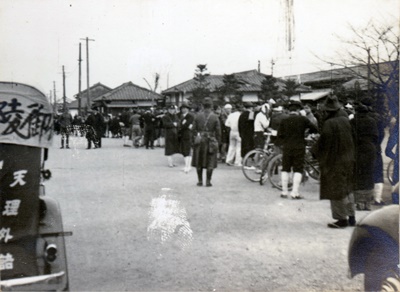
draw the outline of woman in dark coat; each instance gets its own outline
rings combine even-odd
[[[347,117],[340,114],[340,106],[336,96],[329,96],[323,107],[326,113],[326,118],[323,124],[319,139],[313,147],[312,152],[319,162],[320,168],[320,199],[327,199],[331,201],[331,205],[332,217],[338,221],[327,225],[331,228],[342,228],[350,225],[355,226],[355,213],[352,193],[352,186],[354,159],[354,147],[350,123]]]
[[[180,119],[180,123],[178,135],[179,139],[180,148],[180,152],[184,157],[185,163],[184,172],[187,173],[191,170],[191,159],[192,137],[192,132],[194,117],[189,111],[190,107],[187,103],[183,103],[180,108],[181,112]]]
[[[167,156],[168,160],[169,167],[174,167],[172,155],[179,152],[178,133],[179,119],[176,115],[176,109],[174,105],[172,105],[168,108],[168,112],[162,117],[162,123],[165,130],[165,156]]]
[[[370,116],[368,108],[364,105],[361,104],[356,106],[356,113],[351,122],[355,151],[354,191],[356,204],[358,210],[370,210],[370,203],[373,198],[374,186],[374,166],[376,158],[376,151],[378,139],[378,130],[376,120]]]
[[[218,146],[215,148],[210,146],[210,138],[216,140],[220,144],[221,129],[219,120],[217,115],[212,112],[212,100],[209,98],[205,98],[203,103],[204,111],[197,114],[193,124],[194,145],[192,162],[192,166],[196,167],[198,178],[198,186],[203,186],[203,169],[207,169],[206,174],[207,177],[206,186],[210,187],[212,186],[211,182],[213,170],[217,167],[217,160]]]

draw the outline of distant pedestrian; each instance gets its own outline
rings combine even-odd
[[[304,137],[307,129],[312,133],[316,132],[318,131],[317,127],[306,118],[299,113],[302,108],[302,103],[294,101],[288,104],[289,116],[281,122],[278,132],[278,140],[282,147],[282,170],[281,174],[282,188],[281,198],[287,198],[288,194],[288,184],[291,171],[293,170],[293,185],[290,195],[292,199],[303,199],[299,192],[300,184],[302,180],[302,175],[304,167],[304,159],[306,146]]]
[[[137,109],[134,109],[131,117],[129,122],[131,126],[131,131],[132,137],[131,135],[132,141],[132,146],[136,147],[137,149],[140,145],[140,140],[142,136],[142,132],[140,124],[140,121],[141,117]]]
[[[213,104],[210,97],[204,98],[203,104],[204,110],[196,115],[193,125],[194,145],[193,151],[192,166],[196,167],[198,179],[197,186],[203,186],[203,169],[206,169],[206,187],[212,187],[211,183],[213,171],[217,166],[217,159],[218,145],[220,141],[221,130],[218,117],[212,112],[212,108]]]
[[[162,121],[163,126],[165,130],[165,149],[164,153],[168,160],[168,167],[175,167],[173,160],[173,155],[179,152],[178,131],[179,123],[179,119],[176,114],[176,109],[174,105],[168,106],[168,112],[163,116]]]
[[[321,133],[319,138],[312,148],[312,152],[318,160],[320,168],[320,200],[326,199],[330,200],[332,216],[337,221],[328,224],[328,228],[343,228],[349,225],[354,226],[356,222],[355,217],[354,198],[352,192],[353,173],[354,163],[354,146],[350,123],[349,119],[340,113],[340,105],[336,96],[328,96],[322,108],[326,113]]]
[[[88,117],[85,124],[89,126],[88,134],[87,135],[88,145],[87,149],[91,149],[91,144],[93,141],[94,147],[95,148],[101,148],[102,146],[102,136],[104,129],[104,122],[103,117],[99,112],[98,108],[96,107],[92,107],[92,110]]]
[[[192,148],[192,131],[194,120],[193,114],[189,112],[190,108],[188,103],[184,102],[179,109],[181,110],[180,117],[180,122],[178,135],[180,147],[180,152],[184,157],[185,163],[184,172],[187,173],[191,170]]]
[[[236,107],[232,108],[232,113],[228,117],[225,123],[225,127],[229,127],[229,146],[227,155],[226,160],[227,165],[233,166],[233,165],[237,166],[241,166],[242,161],[241,152],[241,145],[242,141],[239,132],[239,126],[238,124],[240,115],[240,111]]]
[[[221,135],[220,156],[220,161],[224,162],[226,161],[226,157],[229,145],[229,138],[230,128],[224,125],[227,119],[227,118],[231,112],[233,106],[229,104],[225,104],[224,108],[223,108],[219,117],[221,128]]]
[[[130,147],[129,140],[131,135],[130,118],[132,114],[132,109],[130,108],[125,108],[122,114],[121,113],[120,121],[121,129],[123,140],[123,146],[126,147]]]
[[[156,121],[156,117],[153,113],[152,109],[150,109],[145,112],[143,116],[144,130],[144,144],[146,148],[147,149],[152,148],[150,149],[154,149],[155,128]]]
[[[393,187],[395,187],[397,183],[397,187],[398,189],[399,177],[399,123],[398,116],[393,126],[390,130],[390,134],[385,149],[385,153],[387,157],[391,158],[394,162],[393,174],[391,183]],[[398,191],[396,192],[392,192],[392,203],[395,204],[399,204],[399,195]]]
[[[63,112],[59,117],[58,122],[59,122],[61,137],[61,149],[65,148],[64,147],[64,143],[67,149],[69,149],[69,136],[71,132],[72,134],[72,126],[73,120],[72,116],[69,112],[67,107],[64,107]]]

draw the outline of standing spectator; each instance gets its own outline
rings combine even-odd
[[[111,119],[109,128],[111,132],[112,138],[120,138],[122,135],[120,123],[120,115],[116,115],[118,116],[115,116]]]
[[[263,149],[264,147],[265,141],[264,134],[265,130],[269,127],[270,122],[269,115],[269,104],[265,104],[261,106],[261,109],[257,114],[255,118],[254,125],[254,144],[256,148],[260,148]]]
[[[289,116],[285,109],[284,109],[282,105],[281,105],[277,103],[273,105],[272,113],[270,121],[270,129],[272,129],[271,134],[271,142],[274,143],[274,152],[279,153],[281,153],[281,150],[279,146],[278,136],[278,132],[281,122]]]
[[[187,173],[191,170],[191,160],[192,136],[192,132],[194,117],[189,111],[191,107],[187,103],[183,103],[180,108],[181,112],[180,121],[179,132],[180,152],[184,156],[185,164],[184,172]]]
[[[378,131],[376,122],[369,114],[367,106],[360,104],[356,106],[356,113],[354,117],[350,122],[352,127],[355,155],[354,189],[354,193],[357,210],[371,210],[370,205],[372,198],[373,200],[374,186],[374,165],[376,157],[376,149],[378,138]]]
[[[91,143],[92,141],[96,149],[97,148],[101,148],[102,146],[102,136],[104,129],[104,122],[103,117],[99,112],[97,107],[93,107],[91,113],[87,119],[86,122],[87,125],[91,126],[94,132],[93,136],[89,135],[88,142],[88,149],[91,149]]]
[[[319,161],[320,171],[320,199],[330,199],[332,216],[337,221],[328,224],[328,228],[342,228],[356,225],[355,216],[354,199],[352,193],[352,185],[354,161],[354,147],[350,123],[348,118],[340,114],[340,105],[336,96],[328,96],[322,108],[326,113],[326,118],[319,138],[312,148],[312,152]]]
[[[392,186],[395,188],[396,184],[398,189],[399,177],[399,145],[398,141],[399,137],[399,125],[398,116],[396,120],[396,121],[392,129],[391,129],[386,148],[385,147],[385,152],[386,156],[394,160],[394,165],[392,182]],[[398,191],[396,192],[392,191],[392,203],[395,204],[399,204],[399,195]]]
[[[71,133],[73,119],[71,114],[69,112],[67,107],[64,107],[63,112],[60,116],[58,120],[59,121],[61,137],[61,149],[65,148],[64,147],[64,141],[65,139],[65,144],[67,149],[69,149],[69,137],[70,131]]]
[[[77,115],[75,115],[73,119],[72,123],[74,130],[74,135],[77,136],[81,133],[82,127],[83,122],[81,116]]]
[[[378,114],[374,109],[374,100],[369,95],[362,97],[361,103],[368,108],[368,115],[375,120],[377,127],[378,138],[375,146],[376,150],[373,174],[374,180],[374,188],[373,192],[374,202],[375,205],[384,205],[384,202],[382,200],[383,184],[384,180],[383,173],[383,164],[381,144],[382,144],[385,134],[385,129],[387,125],[387,121],[383,116]]]
[[[140,119],[141,117],[137,110],[138,109],[134,109],[131,117],[129,122],[131,126],[132,140],[132,146],[135,146],[133,147],[138,148],[140,145],[140,141],[142,134],[140,123]]]
[[[206,169],[206,187],[211,187],[212,186],[211,182],[213,171],[217,166],[217,154],[218,150],[210,141],[215,140],[219,143],[221,131],[218,117],[212,112],[212,99],[208,97],[204,99],[203,104],[204,110],[196,115],[193,125],[193,132],[195,144],[194,146],[193,153],[192,166],[196,167],[198,179],[197,186],[203,186],[203,169]]]
[[[109,136],[109,128],[111,121],[111,116],[108,114],[104,113],[103,115],[104,125],[104,130],[103,137],[108,138]]]
[[[299,193],[299,187],[302,180],[302,176],[304,165],[305,150],[306,146],[304,137],[307,129],[311,132],[316,132],[318,131],[317,127],[313,124],[305,117],[299,114],[299,113],[302,108],[301,102],[292,101],[288,107],[290,112],[289,117],[283,120],[278,131],[278,137],[279,141],[282,145],[282,170],[281,174],[282,188],[281,198],[287,198],[288,194],[288,189],[289,175],[292,169],[293,171],[293,187],[290,195],[292,199],[302,199],[302,197]]]
[[[130,147],[129,141],[131,134],[130,132],[131,128],[129,123],[131,115],[132,115],[132,109],[125,108],[120,118],[121,128],[121,130],[123,138],[123,146],[126,147]]]
[[[172,105],[168,108],[168,112],[163,116],[162,120],[163,126],[165,130],[165,156],[167,156],[168,162],[169,167],[174,167],[173,159],[172,155],[179,152],[178,132],[179,120],[176,114],[176,109],[174,105]]]
[[[221,127],[221,135],[220,156],[220,161],[225,161],[226,159],[227,152],[229,145],[229,136],[230,128],[226,126],[225,125],[227,118],[231,112],[232,111],[232,107],[230,104],[226,104],[221,112],[219,119]]]
[[[254,149],[254,128],[255,114],[253,109],[254,105],[250,102],[244,102],[244,110],[241,114],[239,118],[238,125],[240,137],[242,142],[241,145],[241,157],[243,157],[250,151]]]
[[[144,132],[144,144],[147,150],[148,148],[154,149],[155,126],[156,118],[151,110],[147,110],[144,114],[143,116]]]
[[[228,152],[226,160],[227,165],[233,166],[233,165],[237,166],[241,166],[241,138],[239,134],[238,122],[240,115],[240,111],[236,108],[232,108],[232,113],[228,117],[225,123],[225,127],[229,127],[229,145]]]

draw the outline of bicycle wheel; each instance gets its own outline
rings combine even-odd
[[[260,177],[259,181],[260,185],[264,185],[266,181],[267,183],[268,177],[268,167],[269,163],[275,155],[276,154],[270,154],[267,158],[263,160],[263,162],[261,166],[261,170]]]
[[[268,178],[272,186],[280,190],[282,190],[281,176],[282,166],[282,154],[278,154],[280,155],[277,155],[271,159],[268,165]],[[292,190],[292,182],[290,177],[288,186],[288,190]]]
[[[263,163],[263,162],[267,156],[262,149],[254,149],[247,153],[244,158],[242,164],[242,170],[245,177],[249,180],[253,182],[258,182],[260,179],[261,167]]]
[[[312,159],[310,160],[306,160],[305,169],[309,175],[309,176],[315,180],[319,181],[320,177],[320,173],[318,161],[316,159]]]
[[[394,164],[394,160],[391,160],[388,165],[387,167],[386,174],[387,172],[387,177],[391,185],[392,183],[393,185],[393,180]]]

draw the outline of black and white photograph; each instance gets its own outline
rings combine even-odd
[[[37,0],[1,0],[0,5],[0,269],[0,291],[208,291],[212,292],[245,291],[400,291],[399,232],[399,94],[400,0]]]

